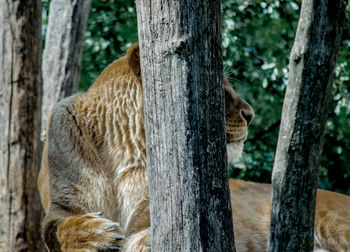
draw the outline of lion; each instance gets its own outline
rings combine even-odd
[[[43,236],[49,251],[150,251],[151,244],[148,184],[146,160],[142,85],[138,43],[128,49],[126,55],[110,64],[96,80],[87,92],[74,95],[64,99],[55,106],[49,121],[38,184],[42,203],[46,214],[43,224]],[[270,220],[271,198],[271,185],[254,183],[231,179],[229,182],[234,223],[235,242],[237,251],[267,251]],[[350,197],[318,189],[315,229],[315,248],[325,251],[348,251],[350,239]],[[228,81],[224,78],[228,164],[232,163],[240,157],[248,132],[248,127],[254,118],[254,112],[250,105],[235,93]]]

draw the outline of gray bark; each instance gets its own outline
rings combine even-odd
[[[346,0],[304,0],[302,4],[298,27],[294,44],[290,57],[290,74],[282,112],[282,120],[272,178],[273,189],[272,198],[271,227],[269,251],[313,251],[313,231],[314,225],[315,203],[319,166],[322,148],[322,142],[328,111],[328,106],[331,96],[334,68],[339,47],[341,40],[342,26],[345,16]]]
[[[84,36],[87,23],[91,0],[52,0],[50,5],[49,18],[47,29],[45,47],[43,54],[43,95],[42,118],[41,125],[42,129],[41,138],[44,140],[48,119],[54,105],[60,100],[77,92],[81,67],[81,59],[83,48]]]
[[[0,251],[40,251],[42,244],[40,238],[41,206],[36,184],[39,166],[39,156],[40,112],[42,82],[41,77],[41,0],[22,0],[18,1],[0,0],[0,89],[0,225]]]
[[[137,4],[139,36],[144,99],[144,110],[146,130],[147,154],[147,165],[149,174],[150,206],[152,228],[152,251],[234,251],[234,240],[228,182],[224,114],[223,74],[221,46],[221,10],[220,1],[196,0],[192,1],[138,0]]]

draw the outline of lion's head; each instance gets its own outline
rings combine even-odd
[[[251,106],[245,101],[237,95],[234,91],[232,87],[226,78],[224,78],[225,102],[225,111],[227,143],[227,148],[228,164],[230,165],[240,157],[243,150],[244,141],[246,140],[248,132],[248,127],[252,121],[254,117],[254,112]]]
[[[226,119],[227,152],[228,160],[228,164],[230,165],[240,157],[243,150],[244,142],[246,140],[248,132],[248,127],[252,121],[254,117],[254,112],[251,106],[245,101],[236,94],[233,89],[227,78],[224,78],[225,103]],[[139,49],[138,43],[136,43],[130,47],[127,52],[127,61],[129,66],[134,74],[139,78],[141,78],[140,70]]]

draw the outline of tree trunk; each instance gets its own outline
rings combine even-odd
[[[150,204],[152,231],[152,251],[234,251],[233,227],[229,194],[225,134],[223,76],[221,45],[221,10],[220,1],[197,0],[193,1],[180,1],[138,0],[137,5],[142,75],[144,98],[144,110],[146,130],[147,154],[147,165],[149,174]]]
[[[342,25],[344,20],[346,1],[342,0],[304,0],[302,4],[298,27],[294,44],[290,58],[290,74],[282,114],[282,120],[272,178],[273,189],[272,198],[271,229],[269,251],[313,251],[313,231],[314,225],[315,203],[319,166],[322,148],[322,141],[328,110],[328,106],[331,96],[334,69],[339,46],[341,41]]]
[[[54,105],[60,100],[77,92],[80,73],[81,59],[83,48],[84,36],[88,18],[89,11],[91,4],[91,0],[52,0],[50,5],[49,18],[47,29],[45,47],[43,54],[43,100],[41,125],[42,131],[41,138],[44,140],[48,119]]]
[[[0,60],[1,64],[0,73],[0,182],[0,251],[40,251],[42,246],[40,238],[41,214],[41,206],[37,189],[37,178],[39,166],[39,157],[40,111],[42,82],[41,77],[41,0],[22,0],[18,1],[0,0]]]

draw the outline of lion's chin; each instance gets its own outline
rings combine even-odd
[[[240,142],[236,142],[228,143],[227,146],[227,154],[228,166],[230,166],[236,162],[241,156],[243,151],[243,147],[244,145],[243,141],[238,141]]]

